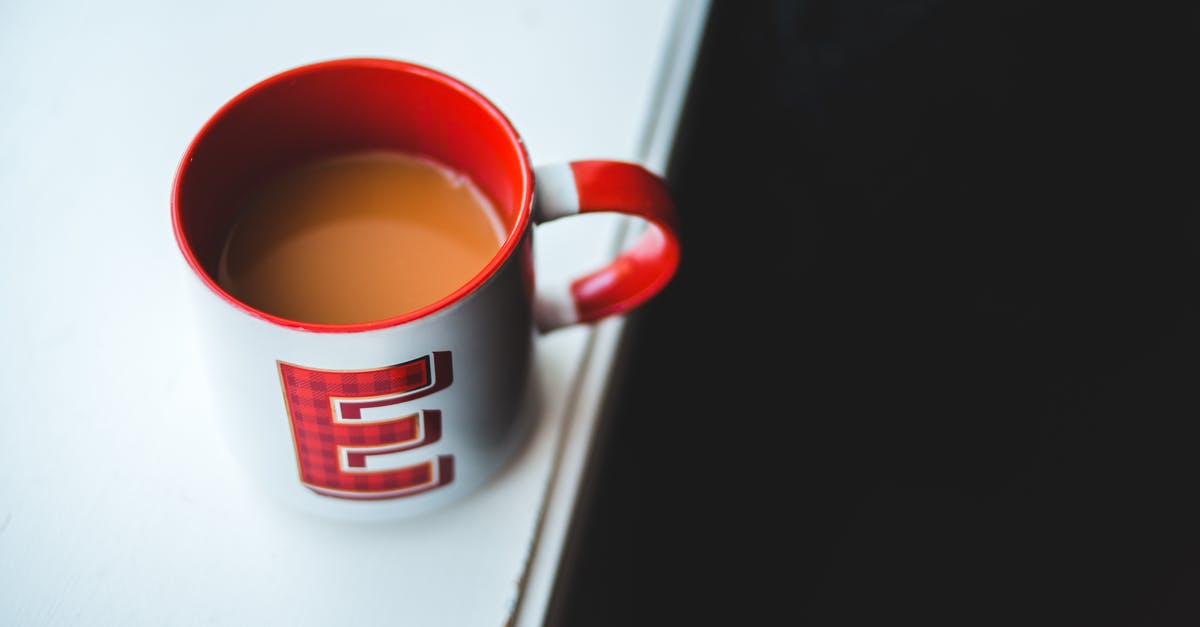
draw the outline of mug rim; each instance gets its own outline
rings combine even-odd
[[[192,137],[176,169],[171,192],[171,216],[174,238],[189,267],[208,289],[239,310],[273,324],[291,329],[321,333],[355,333],[391,328],[432,315],[464,299],[488,281],[509,260],[520,243],[531,219],[533,190],[533,171],[525,145],[511,121],[491,100],[463,81],[443,71],[409,61],[382,57],[347,57],[302,64],[271,75],[252,84],[221,105]],[[485,111],[500,128],[512,145],[519,159],[521,199],[514,221],[499,249],[487,264],[465,283],[444,297],[411,311],[379,320],[355,323],[320,323],[304,322],[275,315],[253,307],[235,297],[222,287],[205,271],[188,242],[183,230],[181,215],[181,182],[199,144],[217,122],[253,94],[273,85],[313,72],[335,69],[359,69],[363,68],[383,69],[421,76],[434,80],[457,91]]]

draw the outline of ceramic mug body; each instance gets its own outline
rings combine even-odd
[[[540,167],[535,170],[513,125],[492,103],[461,81],[427,67],[391,59],[355,58],[308,64],[268,78],[235,96],[206,123],[187,148],[176,175],[172,200],[173,233],[191,272],[196,319],[222,432],[250,481],[272,498],[302,511],[342,520],[377,521],[400,519],[455,501],[483,485],[510,458],[532,425],[532,348],[539,334],[629,311],[657,293],[675,271],[679,256],[674,210],[662,179],[635,164],[612,161],[584,161]],[[218,258],[242,196],[267,178],[314,159],[372,150],[393,150],[429,156],[471,177],[499,212],[507,234],[498,254],[469,281],[440,300],[392,318],[357,324],[316,324],[281,318],[238,301],[215,281]],[[538,288],[533,270],[533,224],[591,211],[617,211],[645,218],[650,226],[640,241],[606,265],[559,288]]]

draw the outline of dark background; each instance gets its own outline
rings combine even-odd
[[[1200,625],[1200,303],[1197,298],[1197,145],[1198,11],[1193,3],[849,1],[743,2],[715,0],[668,176],[680,208],[684,257],[675,281],[632,320],[618,398],[608,412],[602,453],[587,480],[594,493],[576,528],[550,615],[566,626],[693,624],[886,625],[895,624],[1114,626]]]

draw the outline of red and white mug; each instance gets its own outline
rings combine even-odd
[[[483,485],[511,456],[530,427],[533,344],[539,334],[628,312],[654,296],[672,279],[680,259],[676,212],[663,178],[634,163],[595,159],[534,167],[516,130],[504,114],[479,92],[443,72],[401,60],[349,57],[296,67],[256,83],[223,105],[192,139],[176,172],[171,202],[174,236],[193,277],[196,318],[223,432],[234,456],[255,485],[281,502],[318,515],[345,520],[380,521],[408,517],[457,500]],[[378,148],[424,154],[469,175],[502,215],[507,234],[498,254],[467,283],[440,300],[390,319],[358,324],[310,324],[273,316],[237,300],[215,281],[218,257],[240,196],[259,182],[306,160]],[[601,267],[557,290],[536,285],[532,250],[535,224],[590,212],[620,212],[648,221],[640,239]]]

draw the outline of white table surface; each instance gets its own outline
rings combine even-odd
[[[363,527],[314,520],[266,504],[242,482],[216,428],[196,352],[184,266],[171,234],[168,200],[174,169],[191,136],[224,101],[263,77],[303,63],[345,56],[390,56],[440,68],[477,87],[510,116],[537,165],[587,157],[634,160],[663,171],[707,10],[706,0],[391,2],[74,2],[6,0],[0,12],[0,329],[0,625],[420,625],[542,625],[624,319],[557,331],[538,340],[538,373],[543,391],[536,430],[513,463],[486,487],[447,509],[389,526]],[[575,275],[610,255],[637,226],[615,216],[587,216],[539,228],[536,263],[540,281]]]

